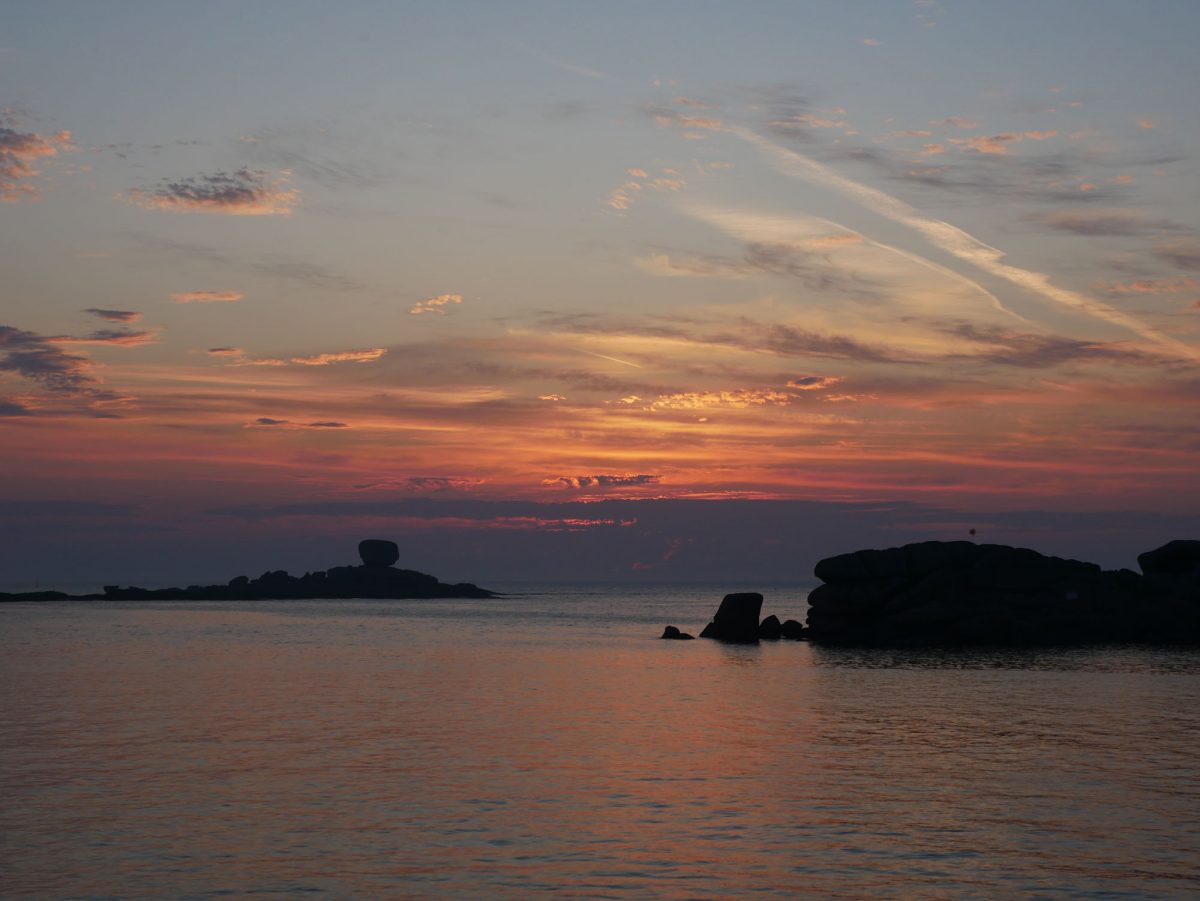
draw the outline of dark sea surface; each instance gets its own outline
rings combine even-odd
[[[1015,652],[911,653],[824,650],[791,641],[751,647],[656,640],[667,622],[697,633],[726,591],[756,586],[653,587],[521,586],[519,595],[488,601],[313,601],[238,603],[58,603],[0,604],[0,892],[5,897],[202,897],[213,896],[684,898],[1200,898],[1200,651],[1137,648]],[[765,587],[765,611],[803,619],[803,590]]]

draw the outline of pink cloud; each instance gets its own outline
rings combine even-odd
[[[38,188],[26,182],[42,174],[35,166],[38,160],[56,156],[62,150],[72,149],[70,132],[66,131],[45,135],[34,132],[19,132],[13,127],[15,123],[10,116],[0,113],[0,201],[9,202],[37,199],[40,195]]]

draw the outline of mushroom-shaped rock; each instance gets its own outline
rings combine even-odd
[[[748,592],[728,594],[724,597],[713,619],[701,633],[701,637],[736,643],[757,643],[759,636],[759,619],[763,598],[760,593]]]
[[[693,640],[695,636],[681,631],[676,627],[672,625],[665,626],[664,633],[660,636],[661,639],[676,640]]]
[[[396,543],[388,540],[376,539],[368,539],[360,542],[358,548],[360,557],[365,566],[378,567],[389,567],[395,564],[399,558],[399,549]]]

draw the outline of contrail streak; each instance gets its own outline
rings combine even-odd
[[[642,366],[635,363],[610,356],[586,350],[582,350],[583,353],[596,357],[614,362],[635,368],[642,368]]]
[[[1200,359],[1200,352],[1121,311],[1074,291],[1053,285],[1045,274],[1003,263],[1003,252],[980,241],[968,233],[946,222],[924,216],[906,203],[888,194],[843,176],[832,169],[804,155],[781,146],[744,127],[730,125],[727,130],[766,152],[782,172],[838,191],[852,198],[875,213],[911,228],[922,235],[932,244],[988,273],[1004,279],[1030,292],[1128,330],[1175,353],[1194,360]]]

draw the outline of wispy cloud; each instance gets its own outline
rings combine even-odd
[[[230,173],[220,172],[163,182],[151,190],[133,188],[121,195],[126,201],[147,209],[251,216],[290,215],[299,199],[299,191],[286,186],[291,174],[287,169],[278,173],[242,168]]]
[[[107,321],[120,322],[132,322],[139,321],[142,317],[141,312],[110,309],[94,308],[87,308],[83,312],[89,313]]]
[[[289,420],[266,417],[260,417],[245,425],[246,427],[255,428],[311,429],[338,429],[349,428],[346,423],[334,421],[318,421],[306,423],[293,422]]]
[[[462,295],[446,293],[416,303],[409,311],[411,315],[420,315],[430,313],[445,315],[447,306],[461,304],[463,299]]]
[[[744,127],[732,127],[731,132],[766,152],[780,171],[813,183],[820,184],[844,194],[877,214],[913,229],[936,247],[994,276],[1007,280],[1032,294],[1132,332],[1184,358],[1200,359],[1200,352],[1134,317],[1078,292],[1053,285],[1046,274],[1022,268],[1003,262],[1005,254],[949,223],[923,215],[910,205],[884,192],[848,178],[821,163],[795,151],[780,146]],[[1200,253],[1195,261],[1200,265]]]
[[[15,119],[7,112],[0,112],[0,201],[12,202],[37,199],[41,191],[30,181],[41,174],[36,167],[39,160],[56,156],[60,151],[72,148],[70,131],[66,131],[50,134],[17,131]]]
[[[1154,252],[1158,257],[1175,265],[1180,268],[1191,270],[1200,270],[1200,243],[1194,239],[1178,239],[1163,242],[1156,247]]]
[[[83,344],[135,346],[156,342],[157,334],[151,331],[137,331],[125,329],[101,329],[82,336],[56,336],[46,339],[58,344]]]
[[[1093,209],[1095,210],[1069,211],[1030,215],[1027,219],[1047,226],[1056,230],[1087,236],[1131,236],[1183,230],[1179,224],[1166,220],[1146,218],[1136,213],[1122,210]]]
[[[226,290],[201,290],[194,291],[174,293],[169,296],[177,303],[193,303],[198,302],[202,303],[215,302],[233,302],[242,300],[244,296],[242,292]]]
[[[324,366],[342,363],[365,363],[377,361],[387,353],[387,348],[378,347],[361,350],[322,353],[313,355],[284,358],[259,358],[239,360],[239,365],[270,366],[300,365],[305,366]],[[236,351],[236,348],[218,348],[222,355],[234,355],[226,351]]]
[[[1146,295],[1155,295],[1168,294],[1200,290],[1200,281],[1194,278],[1185,277],[1183,278],[1149,279],[1141,279],[1130,282],[1113,284],[1108,290],[1110,294],[1119,295],[1133,294]]]
[[[965,130],[970,130],[980,127],[981,123],[977,121],[958,116],[949,116],[941,119],[930,120],[928,124],[933,125],[957,128]]]

